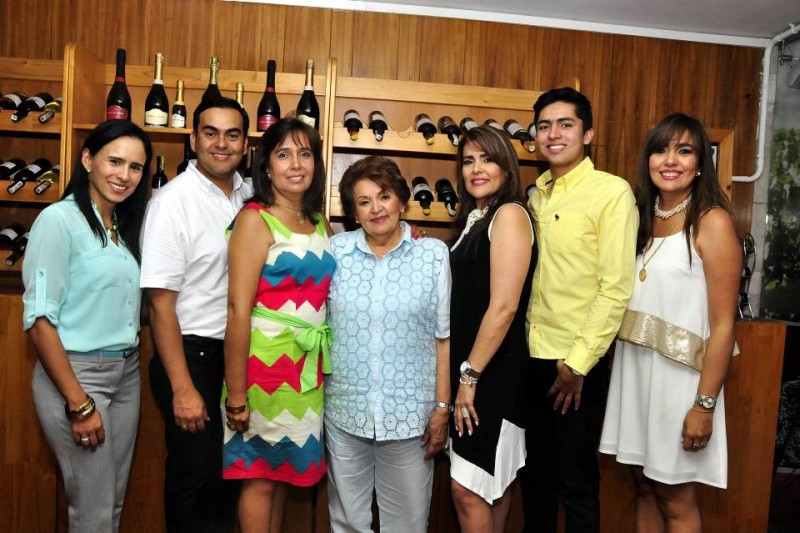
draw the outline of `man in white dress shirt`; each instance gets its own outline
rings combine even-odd
[[[220,405],[224,369],[223,344],[227,314],[227,295],[228,279],[226,230],[252,191],[236,171],[247,149],[248,115],[233,99],[215,98],[200,104],[194,112],[191,146],[198,156],[182,173],[169,182],[149,204],[142,233],[141,287],[146,289],[156,353],[150,364],[150,376],[153,393],[164,418],[167,453],[164,493],[167,531],[230,531],[234,519],[238,484],[222,480],[222,425]]]

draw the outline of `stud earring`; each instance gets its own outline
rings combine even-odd
[[[701,172],[699,170],[696,172],[696,176],[700,176],[701,174]]]

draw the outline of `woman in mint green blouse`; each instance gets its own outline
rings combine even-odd
[[[148,172],[153,152],[148,136],[130,121],[115,120],[102,123],[88,134],[62,200],[44,209],[32,226],[23,267],[24,297],[23,328],[28,331],[39,355],[32,382],[36,412],[62,472],[69,506],[69,531],[117,531],[132,457],[138,419],[140,395],[138,341],[140,300],[139,279],[139,236],[147,199]]]

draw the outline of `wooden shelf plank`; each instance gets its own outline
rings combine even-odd
[[[457,147],[453,145],[447,135],[441,134],[435,135],[433,144],[429,145],[420,133],[410,130],[397,131],[393,130],[386,130],[382,141],[377,141],[371,130],[365,128],[361,130],[357,140],[353,141],[345,127],[333,127],[333,149],[340,149],[389,152],[401,152],[415,154],[434,154],[444,156],[454,157],[457,152]],[[520,161],[543,161],[537,152],[529,152],[519,141],[511,139],[512,144]]]
[[[11,119],[13,112],[5,110],[0,112],[0,131],[15,133],[30,133],[46,135],[60,135],[61,131],[61,121],[59,116],[44,124],[39,123],[38,119],[39,113],[32,113],[19,122],[12,122]]]
[[[0,202],[31,203],[51,204],[59,199],[59,188],[56,182],[41,195],[37,195],[34,191],[36,183],[32,182],[26,184],[14,194],[9,194],[6,187],[12,182],[5,180],[0,181]]]
[[[167,127],[163,128],[157,127],[145,127],[137,123],[145,132],[152,136],[158,136],[162,135],[167,136],[181,136],[190,134],[193,131],[189,128],[171,128]],[[73,124],[73,129],[81,131],[89,131],[95,128],[98,124],[85,123]],[[263,134],[263,132],[256,131],[251,129],[248,133],[248,138],[252,138],[259,139]]]
[[[449,215],[443,203],[434,201],[431,205],[431,215],[425,215],[418,201],[410,200],[406,209],[405,213],[401,216],[402,220],[417,223],[443,223],[448,224],[453,222],[456,218]],[[331,199],[331,204],[329,216],[344,218],[344,211],[339,197],[334,195]]]

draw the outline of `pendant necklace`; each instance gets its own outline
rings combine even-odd
[[[652,245],[653,241],[653,236],[649,239],[642,254],[642,267],[639,272],[638,276],[640,281],[645,282],[647,275],[646,270],[646,266],[653,258],[660,249],[668,237],[671,236],[676,228],[678,219],[676,218],[668,229],[667,234],[663,237],[661,241],[649,258],[646,257],[646,254]]]
[[[113,238],[113,234],[114,235],[118,233],[118,222],[116,212],[112,210],[112,223],[110,227],[104,225],[106,231],[109,237]]]

